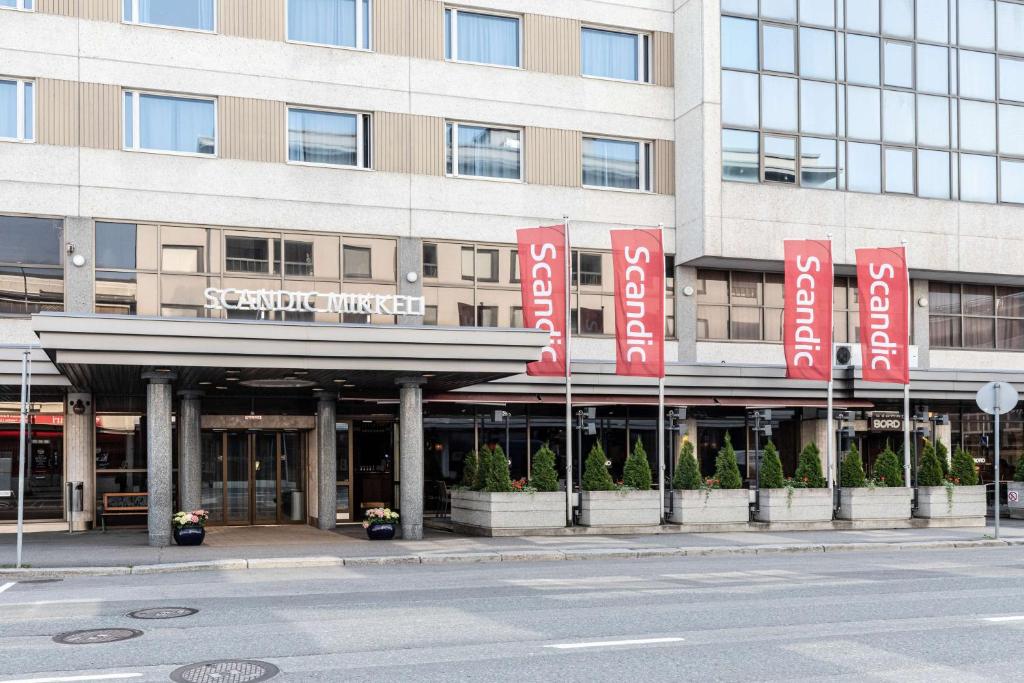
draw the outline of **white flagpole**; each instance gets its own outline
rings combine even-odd
[[[830,336],[829,359],[828,365],[829,369],[829,379],[827,385],[827,424],[826,473],[827,485],[830,492],[834,490],[834,479],[833,470],[836,459],[836,434],[834,426],[834,343],[834,302],[830,314]],[[832,233],[828,233],[831,266],[831,283],[835,282],[834,269],[834,255],[832,251]]]
[[[565,369],[565,438],[566,448],[565,452],[566,472],[566,526],[573,526],[573,513],[572,416],[571,344],[572,334],[571,298],[572,284],[572,265],[570,231],[570,222],[568,216],[563,216],[563,224],[565,239],[565,297],[566,301],[565,312],[565,335],[564,339]]]
[[[664,223],[659,223],[659,240],[662,240],[662,257],[661,261],[662,269],[662,319],[661,331],[663,348],[661,373],[658,380],[657,446],[658,452],[658,489],[660,501],[661,521],[664,522],[665,501],[664,491],[665,479],[665,463],[666,459],[665,446],[665,427],[664,423],[665,403],[664,339],[666,319],[666,267],[664,255],[664,244],[663,239]]]
[[[911,456],[910,452],[911,446],[910,440],[911,428],[910,422],[911,418],[910,409],[910,387],[909,382],[904,385],[904,478],[906,487],[911,487]],[[908,241],[904,239],[900,241],[904,249],[905,268],[907,279],[907,308],[906,312],[907,316],[906,322],[907,330],[907,349],[905,361],[909,370],[910,339],[911,321],[911,303],[912,297],[910,283]]]

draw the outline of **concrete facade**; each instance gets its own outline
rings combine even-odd
[[[321,395],[317,405],[316,438],[317,444],[317,527],[325,531],[336,528],[336,512],[337,502],[336,471],[337,445],[335,428],[337,396],[333,394]]]

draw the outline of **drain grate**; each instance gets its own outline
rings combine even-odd
[[[271,663],[253,660],[217,660],[188,665],[178,668],[170,674],[171,680],[177,683],[254,683],[267,680],[279,674],[279,669]]]
[[[52,637],[54,641],[60,644],[79,645],[108,643],[126,640],[141,636],[144,632],[134,629],[113,628],[107,629],[80,630],[62,633]]]
[[[190,616],[197,613],[197,609],[181,607],[159,607],[157,608],[148,608],[134,611],[127,614],[126,616],[137,619],[170,619]]]

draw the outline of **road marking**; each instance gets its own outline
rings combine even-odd
[[[1016,615],[1014,616],[1009,616],[993,617],[987,618],[984,620],[991,622],[1003,622],[1024,621],[1024,615]]]
[[[557,649],[576,649],[602,647],[636,645],[676,642],[681,642],[684,638],[674,637],[667,637],[663,638],[639,639],[629,640],[607,641],[576,643],[568,643],[548,645],[543,647]]]
[[[81,681],[94,681],[121,680],[142,677],[143,673],[116,673],[114,674],[107,674],[83,675],[64,677],[53,677],[26,679],[10,680],[1,683],[59,683]]]
[[[104,602],[104,599],[98,598],[93,599],[89,598],[82,598],[80,599],[47,600],[13,603],[5,603],[5,607],[24,606],[34,606],[58,604],[73,604],[100,603]],[[9,683],[7,682],[0,682],[1,683]]]
[[[1,593],[9,589],[15,585],[16,585],[16,582],[8,582],[1,585],[0,586],[0,593]]]

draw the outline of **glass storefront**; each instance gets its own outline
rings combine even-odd
[[[63,424],[62,404],[47,404],[42,407],[41,414],[33,415],[26,432],[26,443],[28,450],[25,472],[24,495],[24,518],[28,520],[44,520],[61,519],[63,515]],[[17,519],[20,433],[20,417],[17,406],[3,403],[0,407],[0,521],[11,521]]]

